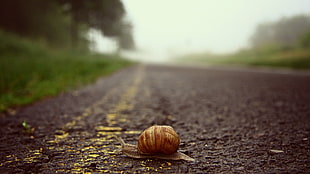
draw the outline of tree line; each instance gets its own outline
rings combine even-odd
[[[2,0],[0,4],[0,29],[8,32],[12,32],[22,36],[33,38],[45,42],[53,47],[64,48],[87,48],[89,44],[86,36],[89,29],[95,29],[101,32],[104,36],[112,38],[116,40],[120,49],[133,49],[135,45],[132,33],[132,24],[125,18],[126,12],[123,3],[119,0],[38,0]]]
[[[297,46],[300,47],[310,47],[310,16],[306,15],[296,15],[298,16],[285,17],[277,21],[261,23],[256,29],[250,40],[251,44],[253,48],[257,48],[269,46],[277,46],[283,49],[287,49],[292,48]]]

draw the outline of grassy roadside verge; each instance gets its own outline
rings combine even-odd
[[[23,39],[7,33],[0,32],[0,112],[4,111],[10,107],[28,104],[34,101],[47,96],[53,96],[62,91],[80,86],[81,85],[92,82],[100,76],[109,74],[123,67],[133,64],[134,63],[114,55],[107,55],[84,53],[54,51],[48,48],[28,40]]]
[[[274,67],[286,68],[295,69],[310,69],[310,50],[306,48],[297,48],[293,49],[282,50],[274,49],[252,49],[240,51],[236,53],[229,54],[223,55],[209,54],[205,53],[188,55],[175,60],[180,63],[204,64],[211,65],[234,65],[251,66]]]

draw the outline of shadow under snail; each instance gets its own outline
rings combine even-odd
[[[159,125],[155,125],[150,127],[143,131],[138,140],[138,145],[126,144],[122,138],[116,136],[116,138],[120,143],[122,147],[122,152],[126,155],[133,158],[154,158],[170,160],[179,160],[194,161],[194,159],[190,157],[183,153],[177,151],[180,143],[180,139],[178,135],[171,126]]]

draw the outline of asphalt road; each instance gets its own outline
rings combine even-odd
[[[141,65],[122,70],[110,76],[100,79],[96,83],[80,89],[63,93],[56,97],[42,100],[26,107],[20,108],[1,115],[0,120],[0,173],[80,173],[85,172],[101,173],[105,172],[114,173],[228,173],[310,173],[310,73],[302,73],[244,69],[200,68]],[[120,152],[120,145],[113,136],[117,135],[123,138],[127,143],[136,144],[139,134],[146,128],[155,124],[171,125],[178,133],[181,139],[180,151],[195,159],[195,162],[148,159],[134,159],[127,157]],[[24,119],[30,127],[27,133],[22,125]]]

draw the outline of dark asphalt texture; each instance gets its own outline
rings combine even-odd
[[[143,173],[310,173],[310,73],[290,73],[243,69],[203,68],[150,65],[139,65],[122,70],[110,76],[99,79],[96,83],[80,89],[63,93],[56,97],[44,99],[31,105],[13,110],[0,116],[0,173]],[[195,162],[151,159],[134,159],[127,157],[120,152],[120,145],[113,136],[117,135],[123,138],[127,143],[136,144],[141,131],[155,124],[172,125],[181,138],[180,151],[195,159]],[[21,124],[25,120],[35,131],[27,133]]]

